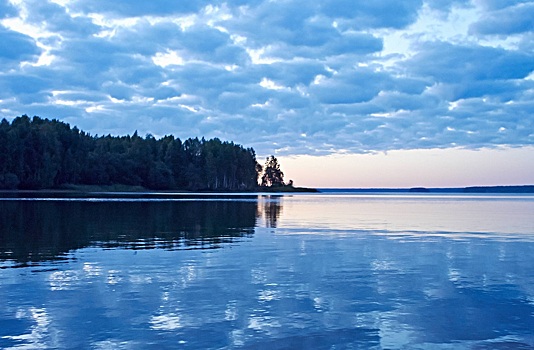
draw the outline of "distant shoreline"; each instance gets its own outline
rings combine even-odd
[[[111,195],[116,196],[129,196],[136,195],[141,197],[159,195],[165,196],[172,195],[180,195],[201,194],[214,195],[237,194],[276,193],[284,194],[285,193],[315,193],[319,192],[317,189],[304,187],[284,186],[263,187],[259,186],[253,190],[233,191],[225,190],[227,191],[201,190],[196,191],[186,190],[153,190],[138,186],[116,185],[101,186],[95,185],[67,185],[59,188],[55,188],[31,190],[24,190],[14,189],[12,190],[0,189],[0,194],[21,195],[29,194],[71,196],[88,196],[86,197]]]
[[[42,195],[77,196],[86,196],[86,197],[111,195],[116,196],[129,196],[150,197],[160,195],[166,197],[172,195],[192,195],[196,194],[215,195],[231,195],[235,194],[252,195],[260,193],[290,194],[293,193],[354,193],[358,194],[383,193],[391,193],[422,194],[426,193],[435,194],[526,194],[534,194],[534,185],[504,186],[480,186],[445,188],[429,188],[423,187],[401,188],[313,188],[288,186],[278,187],[258,187],[254,190],[240,191],[221,191],[201,190],[197,191],[177,190],[152,190],[137,186],[112,185],[110,186],[94,186],[77,185],[60,188],[56,188],[35,190],[0,190],[0,194],[21,195],[38,194]]]
[[[402,188],[318,188],[319,192],[326,193],[340,193],[344,192],[359,193],[492,193],[496,194],[503,193],[534,193],[534,185],[517,185],[513,186],[477,186],[465,187],[443,188],[428,188],[424,187]]]

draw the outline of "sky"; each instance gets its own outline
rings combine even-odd
[[[260,163],[271,153],[279,159],[287,179],[293,179],[296,185],[318,187],[375,187],[501,185],[534,184],[534,0],[372,0],[304,0],[203,0],[189,1],[155,0],[144,2],[125,0],[0,0],[0,118],[12,119],[23,114],[64,121],[94,135],[127,135],[137,130],[140,135],[219,138],[255,148]]]

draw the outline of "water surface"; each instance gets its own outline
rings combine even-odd
[[[0,304],[0,348],[174,349],[239,348],[270,349],[312,348],[325,349],[534,349],[534,197],[514,195],[368,195],[315,194],[284,196],[170,196],[163,198],[7,198],[0,201]]]

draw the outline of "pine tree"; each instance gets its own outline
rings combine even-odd
[[[263,175],[261,181],[261,186],[272,186],[270,187],[285,186],[283,179],[284,175],[280,168],[277,158],[272,155],[269,157],[267,157],[265,165],[263,169]]]

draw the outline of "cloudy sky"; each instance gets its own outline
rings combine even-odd
[[[439,186],[534,183],[534,0],[371,0],[242,0],[212,1],[155,0],[143,2],[127,0],[0,0],[0,118],[10,119],[23,114],[60,119],[93,134],[152,134],[158,137],[171,133],[178,137],[217,137],[255,148],[260,159],[272,153],[281,158],[286,174],[301,185],[343,187],[434,185]]]

